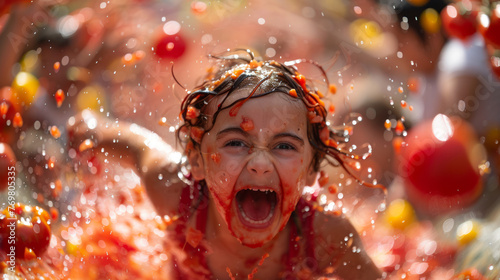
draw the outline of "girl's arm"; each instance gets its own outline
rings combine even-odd
[[[316,249],[315,254],[318,259],[318,264],[321,271],[325,277],[337,276],[344,280],[372,280],[381,279],[382,275],[371,259],[366,253],[364,249],[360,238],[357,232],[347,218],[340,216],[333,216],[321,212],[317,212],[314,221],[315,228],[317,229],[316,233],[315,244]]]
[[[159,214],[164,215],[175,216],[178,211],[179,198],[185,185],[178,177],[178,163],[182,155],[177,152],[160,137],[155,133],[135,124],[109,119],[86,110],[76,116],[69,119],[68,124],[69,145],[79,152],[85,153],[86,144],[81,145],[88,139],[92,142],[93,150],[103,151],[125,163],[129,163],[135,166],[137,173],[145,186],[149,196],[156,208]]]

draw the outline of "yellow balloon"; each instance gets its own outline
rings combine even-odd
[[[420,23],[422,27],[426,32],[430,34],[439,32],[441,27],[441,22],[440,17],[437,11],[431,8],[427,8],[421,15],[420,19]]]
[[[381,30],[380,26],[376,22],[363,19],[357,19],[351,23],[350,28],[350,33],[351,37],[356,44],[360,47],[373,47],[379,43],[380,41]]]
[[[37,92],[40,85],[36,77],[30,73],[26,72],[19,72],[14,79],[11,87],[12,87],[14,94],[13,102],[17,103],[19,105],[28,107],[32,104],[36,97]]]
[[[376,22],[372,21],[368,21],[362,27],[364,28],[364,32],[368,38],[375,38],[379,36],[380,34],[380,28],[378,24]]]
[[[392,201],[386,211],[385,216],[387,223],[394,228],[401,229],[405,228],[414,222],[416,218],[415,213],[413,208],[409,202],[403,199],[397,199]]]
[[[480,225],[477,221],[473,220],[469,220],[461,224],[457,227],[456,237],[459,244],[462,245],[466,245],[476,239],[479,234],[480,230]]]
[[[95,85],[91,85],[84,88],[78,93],[76,102],[77,108],[80,111],[87,109],[91,110],[95,112],[100,112],[102,107],[104,110],[106,107],[106,99],[104,95],[104,90],[100,87]]]

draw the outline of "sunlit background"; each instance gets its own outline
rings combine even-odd
[[[138,124],[157,133],[172,146],[176,145],[175,132],[179,124],[179,106],[187,91],[200,83],[211,65],[210,57],[230,49],[251,49],[257,57],[281,61],[305,59],[317,62],[327,71],[329,85],[313,67],[301,66],[301,72],[311,79],[318,79],[335,125],[353,126],[350,150],[373,148],[371,156],[356,167],[357,179],[386,186],[388,192],[363,186],[339,168],[325,166],[321,181],[323,187],[316,207],[328,213],[348,216],[362,237],[366,250],[388,279],[500,279],[500,221],[498,177],[500,126],[500,1],[381,0],[255,1],[229,0],[214,1],[148,0],[72,1],[58,0],[0,0],[0,201],[2,210],[15,200],[17,214],[26,220],[16,233],[22,236],[14,274],[8,271],[8,210],[2,211],[0,229],[0,273],[8,279],[170,279],[164,264],[170,261],[169,248],[163,241],[171,218],[157,214],[133,167],[121,162],[120,156],[99,153],[90,141],[70,147],[67,126],[75,124],[75,116],[86,109],[109,118]],[[27,221],[34,216],[42,221],[35,225]]]

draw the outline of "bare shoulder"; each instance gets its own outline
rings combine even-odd
[[[178,214],[179,203],[182,193],[187,184],[178,178],[177,172],[170,172],[168,166],[150,166],[148,171],[143,173],[141,177],[146,189],[149,198],[155,207],[158,214],[172,217]]]
[[[316,235],[315,240],[316,254],[318,261],[319,271],[323,272],[325,277],[333,275],[339,276],[343,279],[358,279],[373,280],[382,278],[380,272],[369,257],[364,250],[360,237],[356,230],[347,218],[343,215],[328,214],[317,210],[313,223]]]
[[[183,155],[165,142],[157,135],[153,133],[142,133],[148,136],[144,139],[145,145],[142,150],[142,155],[138,161],[137,169],[146,188],[149,197],[160,215],[167,215],[172,217],[178,214],[179,205],[182,193],[187,186],[186,180],[181,180],[182,175],[179,163]]]

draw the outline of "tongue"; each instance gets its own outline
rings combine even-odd
[[[276,193],[271,191],[272,192],[267,192],[248,190],[243,190],[238,192],[236,197],[240,207],[244,212],[248,218],[252,220],[259,221],[266,219],[269,215],[272,209],[276,202]]]

